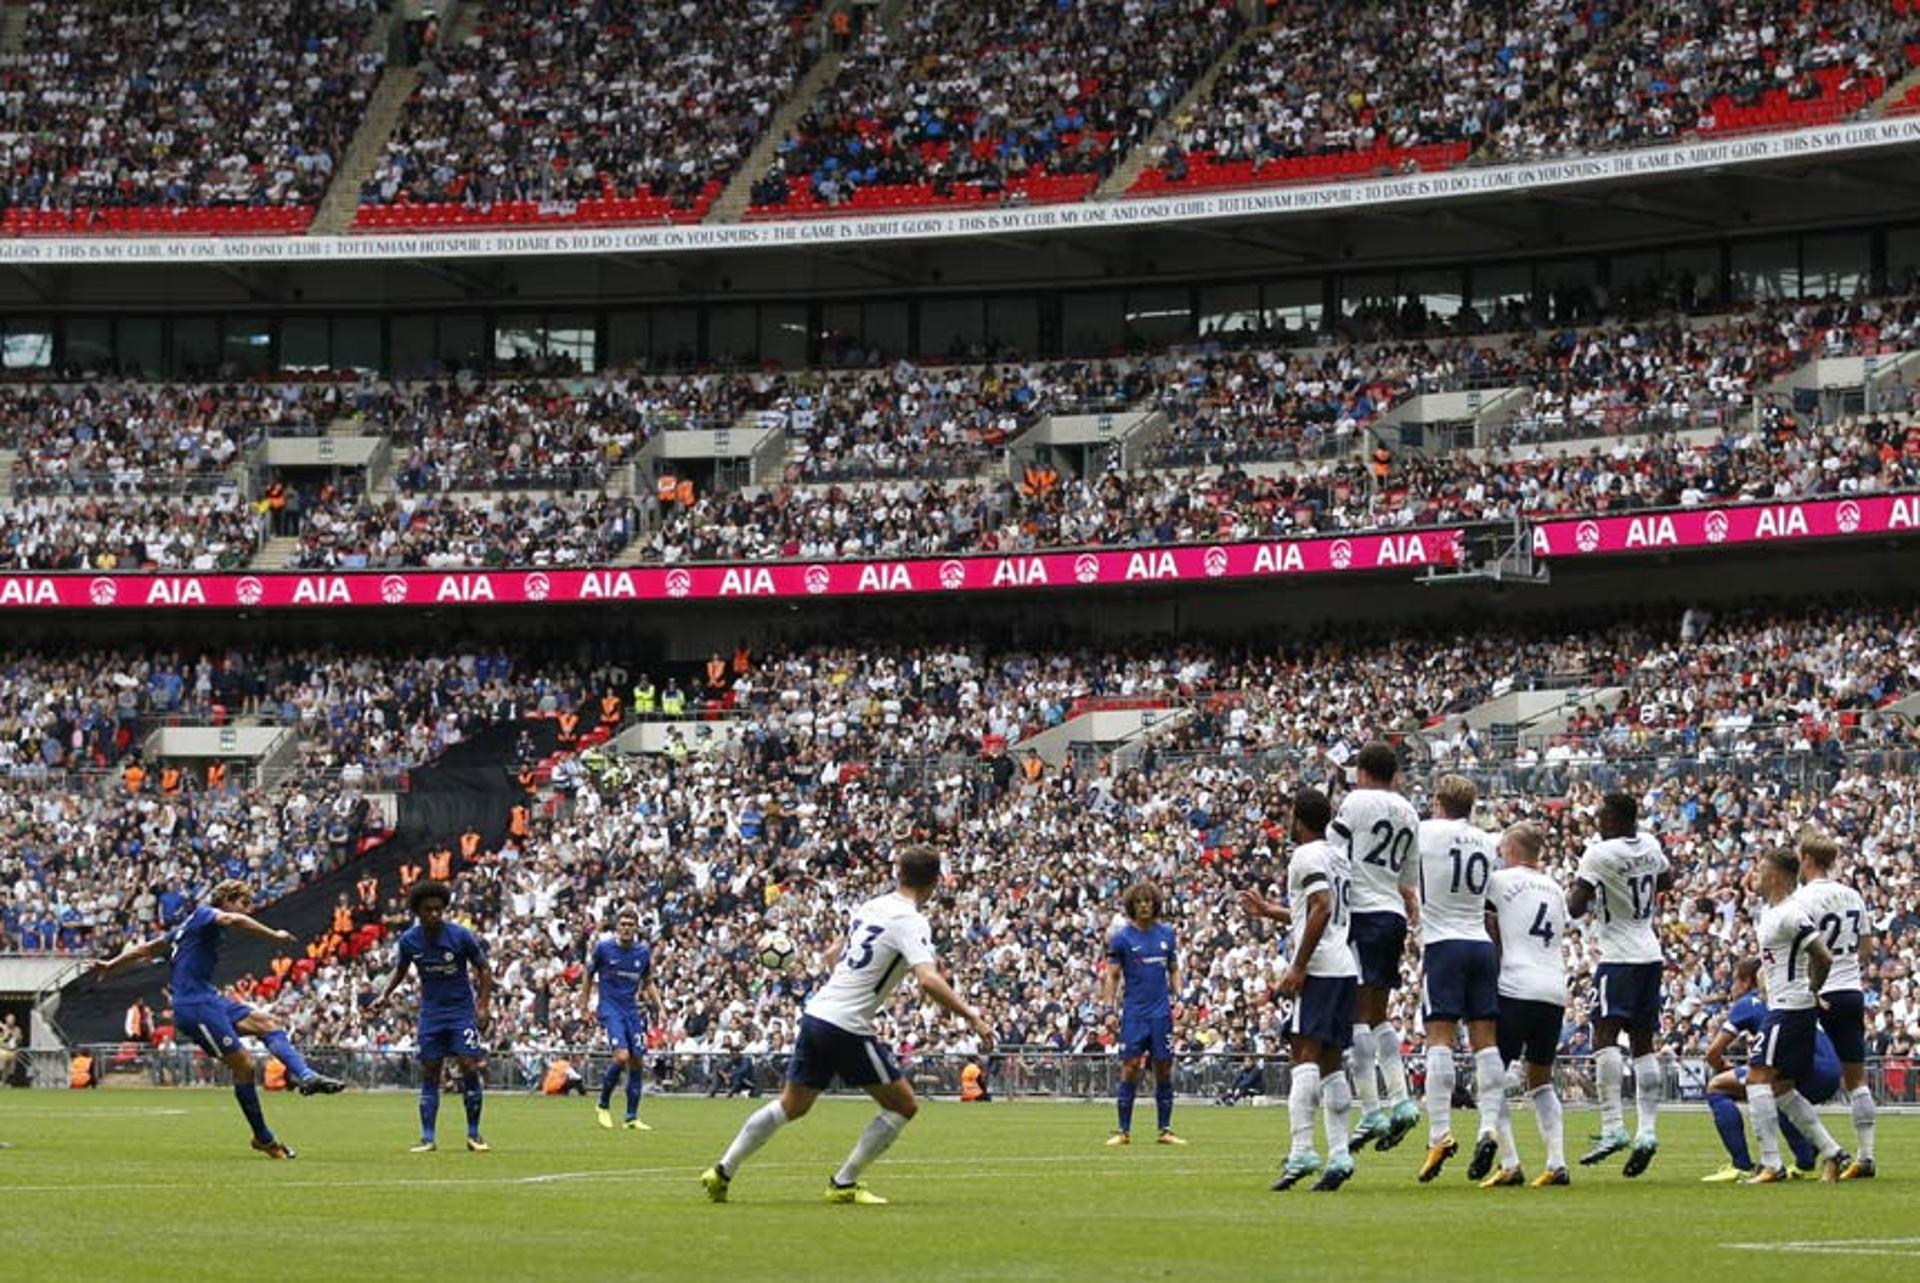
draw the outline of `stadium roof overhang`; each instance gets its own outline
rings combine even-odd
[[[1090,286],[1523,259],[1920,219],[1920,117],[1766,137],[1695,144],[1592,158],[1177,198],[806,222],[400,236],[0,241],[0,308],[62,310],[131,305],[155,308],[554,305],[734,298],[822,297]]]

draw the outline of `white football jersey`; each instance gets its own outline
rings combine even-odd
[[[1349,903],[1351,896],[1350,872],[1345,858],[1334,845],[1321,839],[1299,845],[1292,854],[1287,867],[1287,895],[1293,914],[1293,932],[1299,933],[1306,923],[1309,896],[1320,892],[1330,896],[1330,916],[1311,957],[1306,961],[1309,976],[1338,977],[1357,976],[1358,972],[1348,941]]]
[[[849,925],[843,952],[828,980],[805,1004],[804,1012],[850,1033],[865,1035],[872,1033],[872,1019],[910,968],[935,960],[929,922],[909,897],[895,891],[869,900],[856,911]]]
[[[1643,830],[1630,837],[1596,840],[1587,847],[1578,865],[1577,878],[1594,889],[1596,900],[1593,912],[1598,923],[1597,938],[1601,963],[1658,963],[1663,958],[1654,923],[1659,879],[1670,867],[1657,839]]]
[[[1807,945],[1819,934],[1805,907],[1792,895],[1762,912],[1757,927],[1769,1008],[1773,1010],[1808,1010],[1816,1005],[1808,974]]]
[[[1559,885],[1538,869],[1517,866],[1495,870],[1491,877],[1487,898],[1497,916],[1500,939],[1499,993],[1504,997],[1566,1006],[1569,997],[1564,952],[1568,915],[1565,893]]]
[[[1422,944],[1448,940],[1488,941],[1485,921],[1490,877],[1498,867],[1497,836],[1463,819],[1432,819],[1421,822],[1418,841]]]
[[[1860,943],[1868,922],[1866,905],[1860,894],[1851,887],[1829,878],[1821,878],[1805,883],[1793,895],[1805,909],[1833,956],[1832,967],[1822,993],[1862,991],[1863,987],[1860,966]]]
[[[1346,793],[1331,826],[1329,840],[1346,855],[1352,874],[1352,912],[1391,912],[1405,916],[1406,908],[1401,891],[1414,888],[1418,879],[1417,846],[1420,821],[1417,812],[1404,796],[1390,790],[1355,788]]]

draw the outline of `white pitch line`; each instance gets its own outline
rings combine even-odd
[[[1920,1237],[1900,1238],[1848,1239],[1842,1240],[1810,1240],[1775,1242],[1735,1242],[1721,1244],[1723,1248],[1732,1250],[1777,1252],[1828,1256],[1869,1256],[1920,1259]]]

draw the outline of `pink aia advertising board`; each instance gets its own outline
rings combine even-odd
[[[116,574],[0,573],[0,609],[284,608],[486,606],[644,601],[672,602],[929,594],[1244,581],[1341,573],[1412,571],[1453,564],[1461,531],[1452,527],[1241,543],[861,561],[485,571],[389,571]],[[1920,493],[1736,505],[1545,521],[1535,525],[1535,553],[1550,559],[1920,532]]]

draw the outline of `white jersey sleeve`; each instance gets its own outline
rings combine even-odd
[[[1565,893],[1554,881],[1536,869],[1515,867],[1496,870],[1489,881],[1488,900],[1497,917],[1500,940],[1499,993],[1504,997],[1549,1003],[1565,1007],[1569,997],[1564,951],[1568,917]]]
[[[1868,933],[1866,904],[1858,891],[1833,879],[1821,878],[1809,882],[1799,888],[1794,897],[1804,908],[1833,956],[1833,963],[1822,993],[1857,992],[1863,989],[1860,961],[1860,945],[1863,935]]]
[[[806,1002],[804,1013],[854,1034],[871,1034],[873,1015],[883,1006],[909,969],[935,960],[929,923],[911,899],[897,892],[870,899],[858,909],[850,922],[842,954],[826,983]]]
[[[1807,946],[1817,933],[1814,923],[1798,900],[1791,896],[1762,912],[1757,927],[1769,1007],[1774,1010],[1806,1010],[1815,1007],[1815,997],[1808,977]]]
[[[1421,912],[1421,937],[1423,944],[1447,940],[1487,941],[1485,918],[1490,878],[1498,865],[1496,836],[1462,819],[1435,819],[1422,822],[1419,829],[1419,877]]]
[[[1351,889],[1347,863],[1337,848],[1324,840],[1301,844],[1291,855],[1287,870],[1288,901],[1294,915],[1293,924],[1294,940],[1304,927],[1311,896],[1324,893],[1330,898],[1330,915],[1312,955],[1306,961],[1309,976],[1346,977],[1358,975],[1348,940]]]
[[[1401,794],[1388,790],[1355,788],[1347,792],[1330,829],[1330,841],[1345,854],[1352,871],[1353,912],[1389,912],[1405,916],[1406,910],[1402,890],[1412,890],[1418,883],[1417,843],[1420,820],[1412,805]]]
[[[1630,837],[1602,839],[1588,845],[1578,865],[1577,879],[1591,887],[1595,897],[1591,920],[1595,922],[1600,963],[1657,963],[1663,957],[1655,926],[1659,879],[1670,867],[1657,839],[1643,831]]]

